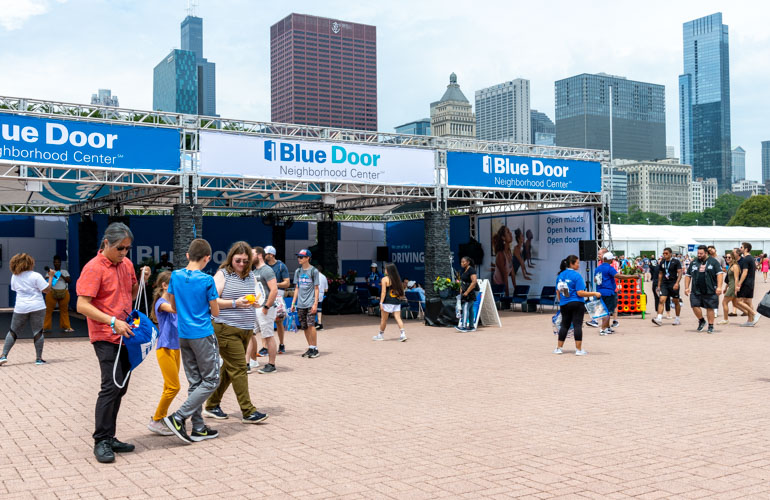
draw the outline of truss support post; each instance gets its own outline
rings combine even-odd
[[[203,238],[203,209],[201,205],[193,205],[180,203],[173,206],[173,250],[174,254],[172,260],[175,270],[186,266],[188,262],[186,256],[187,249],[194,238]]]
[[[425,268],[424,280],[426,293],[426,297],[433,298],[439,296],[434,290],[432,284],[438,276],[451,277],[452,273],[449,232],[450,228],[449,212],[446,210],[426,211],[424,215],[425,231],[425,252],[424,256]]]
[[[477,226],[478,210],[474,208],[468,212],[469,220],[469,235],[471,239],[478,241]]]
[[[286,224],[284,219],[277,219],[275,223],[271,226],[272,232],[272,239],[270,244],[276,249],[276,259],[286,262]]]

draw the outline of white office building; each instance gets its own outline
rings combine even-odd
[[[628,160],[617,160],[613,162],[616,170],[623,172],[627,175],[627,202],[629,210],[635,207],[642,211],[657,213],[666,217],[674,212],[686,212],[690,210],[691,197],[690,192],[690,186],[692,182],[692,167],[688,165],[682,165],[674,159],[670,160],[637,162]]]
[[[732,182],[740,181],[746,178],[745,169],[745,164],[746,152],[740,145],[732,150]]]
[[[754,180],[749,180],[743,179],[732,183],[732,192],[736,194],[742,195],[747,197],[755,195],[761,195],[765,194],[765,185],[759,182]]]
[[[510,81],[475,91],[476,133],[477,139],[509,142],[527,144],[531,142],[530,81],[522,78]]]
[[[716,178],[705,179],[699,178],[691,182],[691,195],[692,205],[690,211],[697,212],[703,212],[705,209],[714,207],[716,199],[718,195],[718,182]]]

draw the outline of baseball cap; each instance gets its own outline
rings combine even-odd
[[[370,267],[376,267],[374,268],[378,267],[377,264],[373,262],[374,263],[371,263]]]
[[[408,281],[407,286],[410,288],[414,287],[416,284],[416,282],[414,281]]]
[[[615,258],[614,254],[608,251],[603,256],[603,260],[614,260]]]
[[[312,255],[310,251],[306,249],[301,249],[296,255],[296,256],[301,257],[311,257],[311,255]]]
[[[269,254],[276,255],[276,249],[272,246],[269,245],[264,248],[264,250],[265,254]]]

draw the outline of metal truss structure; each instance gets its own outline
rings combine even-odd
[[[167,128],[180,130],[180,171],[146,171],[64,166],[0,160],[0,181],[19,180],[19,191],[23,191],[22,184],[31,182],[76,184],[94,192],[91,198],[74,203],[54,202],[0,203],[0,213],[50,214],[108,212],[119,214],[168,214],[175,203],[193,203],[202,205],[206,213],[221,215],[273,214],[280,217],[305,218],[333,217],[339,220],[394,220],[419,218],[423,212],[393,210],[394,206],[422,203],[431,209],[448,209],[477,214],[517,210],[590,205],[596,207],[598,230],[610,216],[604,213],[601,193],[573,193],[448,187],[447,182],[446,151],[460,151],[598,161],[606,166],[609,158],[608,152],[565,147],[516,144],[468,139],[421,136],[220,118],[156,111],[151,111],[0,96],[0,113],[88,122]],[[200,131],[293,139],[328,141],[399,148],[403,147],[429,149],[435,152],[435,184],[430,186],[413,186],[279,180],[255,177],[230,177],[206,174],[200,167],[199,139]]]

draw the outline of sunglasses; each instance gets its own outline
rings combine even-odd
[[[250,262],[249,261],[249,259],[233,259],[233,262],[237,264],[246,263]]]
[[[309,258],[306,256],[297,256],[298,259]]]
[[[116,248],[118,252],[127,251],[131,249],[131,246],[118,246]]]

